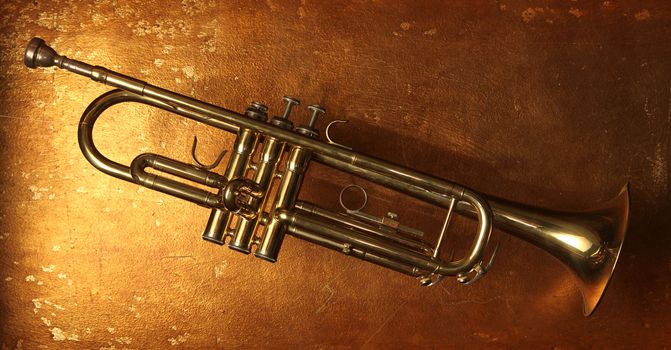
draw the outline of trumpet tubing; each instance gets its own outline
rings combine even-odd
[[[615,266],[625,234],[628,217],[629,198],[626,185],[617,197],[594,210],[581,213],[563,213],[530,207],[484,196],[466,187],[356,152],[332,141],[327,132],[327,142],[321,141],[317,123],[324,109],[316,105],[308,106],[313,113],[309,124],[295,127],[289,119],[292,109],[300,101],[285,96],[287,106],[283,114],[269,119],[267,107],[255,101],[241,114],[163,89],[107,69],[71,59],[58,54],[41,39],[33,38],[25,49],[24,64],[31,68],[56,66],[115,88],[97,98],[86,108],[79,123],[78,138],[82,153],[93,166],[106,174],[168,194],[211,209],[211,213],[202,236],[206,240],[272,262],[276,261],[286,234],[302,239],[417,278],[424,285],[434,285],[447,276],[453,276],[461,283],[470,284],[482,277],[490,269],[498,244],[489,260],[484,257],[493,225],[527,241],[560,259],[574,274],[583,297],[585,316],[593,312],[602,296]],[[192,148],[193,164],[149,153],[137,156],[129,166],[112,161],[100,153],[93,142],[92,133],[97,118],[110,107],[127,102],[143,103],[237,135],[222,175],[212,171],[223,157],[207,166],[196,159],[196,139]],[[297,199],[310,161],[315,161],[403,193],[445,209],[444,224],[434,245],[420,238],[421,232],[401,224],[395,215],[378,218],[364,212],[363,208],[351,209],[342,205],[345,213],[337,213]],[[477,220],[477,228],[467,253],[457,260],[440,258],[451,215],[463,215]],[[162,173],[198,183],[212,189],[207,190],[165,177]],[[269,195],[275,181],[279,181],[274,198]],[[159,174],[146,172],[147,167],[154,169]]]

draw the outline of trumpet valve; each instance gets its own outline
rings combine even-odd
[[[293,123],[290,121],[288,119],[293,107],[300,104],[299,100],[290,96],[284,96],[283,99],[286,103],[286,107],[284,112],[282,116],[276,116],[272,118],[271,123],[272,124],[279,127],[283,129],[289,130],[293,128]]]
[[[268,117],[267,113],[268,109],[266,105],[255,101],[254,100],[246,110],[244,114],[248,117],[258,120],[262,121],[266,121]]]
[[[264,193],[257,184],[252,181],[244,179],[236,179],[231,181],[230,181],[223,191],[223,198],[224,206],[231,212],[239,214],[247,219],[253,219],[258,215],[259,205],[259,199],[263,197]]]
[[[312,111],[312,115],[310,121],[308,125],[303,125],[296,128],[296,131],[306,136],[314,138],[319,138],[319,131],[315,127],[316,124],[319,117],[327,111],[324,108],[318,105],[311,105],[306,108]]]

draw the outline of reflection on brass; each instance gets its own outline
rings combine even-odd
[[[308,125],[292,128],[287,120],[291,107],[299,102],[287,97],[288,105],[284,116],[267,123],[267,107],[253,102],[245,113],[241,114],[169,91],[101,67],[94,66],[59,55],[39,38],[33,38],[26,49],[24,63],[31,68],[56,66],[117,88],[100,96],[89,105],[79,122],[79,145],[84,155],[95,168],[109,175],[213,209],[204,238],[222,244],[230,236],[230,248],[247,253],[256,245],[254,255],[268,261],[276,261],[285,233],[418,278],[423,285],[433,285],[446,276],[456,276],[458,282],[472,283],[486,273],[493,259],[484,257],[493,224],[528,241],[558,258],[576,275],[584,302],[583,315],[592,314],[602,296],[615,266],[625,234],[628,219],[629,199],[627,186],[611,201],[594,210],[581,213],[562,213],[534,208],[486,197],[459,184],[439,179],[390,163],[354,152],[339,145],[320,141],[316,121],[325,111],[321,106],[309,106],[314,113]],[[92,137],[94,123],[103,112],[112,106],[127,102],[136,102],[153,106],[238,135],[225,175],[214,174],[207,166],[188,164],[154,154],[141,154],[128,167],[104,157],[94,145]],[[437,244],[431,245],[413,235],[403,236],[395,215],[379,220],[380,225],[355,215],[343,216],[307,202],[296,202],[306,169],[312,159],[321,163],[444,208],[447,214]],[[477,230],[467,255],[457,260],[440,259],[439,255],[452,212],[477,219]],[[212,188],[213,192],[144,171],[147,167]],[[264,207],[274,178],[279,178],[279,186],[269,211]],[[288,154],[284,169],[278,172],[277,167],[286,147]],[[252,156],[260,147],[261,159],[254,165]],[[252,238],[254,227],[258,227],[258,237]]]

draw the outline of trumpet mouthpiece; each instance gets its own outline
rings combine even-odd
[[[47,67],[55,65],[58,58],[60,58],[56,51],[47,45],[43,39],[34,36],[29,42],[26,48],[24,56],[24,63],[28,68]]]

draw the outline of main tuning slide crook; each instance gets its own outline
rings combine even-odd
[[[197,136],[194,136],[194,139],[191,151],[191,156],[193,161],[196,163],[195,166],[200,169],[209,170],[216,168],[221,162],[226,154],[226,150],[223,150],[215,160],[210,164],[209,165],[201,163],[197,158],[196,153],[197,145],[198,141]]]

